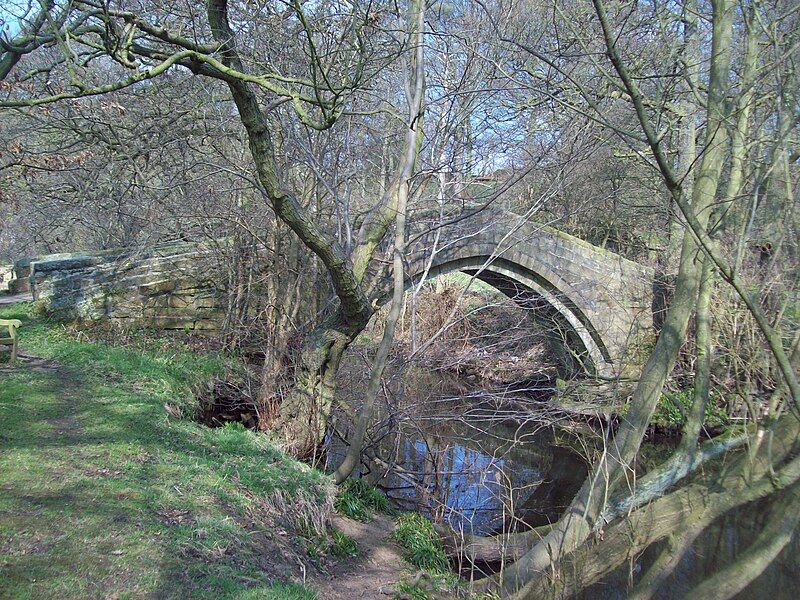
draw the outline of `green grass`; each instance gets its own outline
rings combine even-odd
[[[354,557],[359,555],[358,545],[354,539],[340,531],[333,529],[331,532],[332,545],[331,546],[331,552],[334,556],[341,557]]]
[[[313,599],[315,592],[290,581],[298,572],[291,545],[299,523],[315,519],[314,507],[326,506],[333,491],[326,477],[277,451],[264,436],[237,426],[212,429],[167,415],[165,403],[192,410],[191,386],[229,368],[226,357],[193,354],[176,343],[148,343],[134,349],[78,340],[72,329],[32,316],[27,305],[0,309],[0,318],[21,318],[21,351],[48,360],[0,370],[0,598],[85,598],[108,597]]]
[[[401,514],[396,520],[396,528],[391,537],[404,549],[404,558],[413,565],[432,574],[450,574],[449,562],[439,537],[435,531],[431,522],[419,513],[410,512]]]
[[[350,518],[364,522],[371,522],[374,511],[388,513],[391,509],[388,499],[381,491],[367,484],[362,479],[348,479],[341,487],[335,501],[335,508],[341,514]]]
[[[401,594],[403,598],[407,598],[409,600],[430,600],[431,596],[428,591],[420,587],[419,584],[412,584],[401,582],[397,586],[397,591]]]
[[[465,583],[450,568],[449,560],[439,537],[430,521],[419,513],[409,512],[399,515],[396,519],[396,526],[391,536],[403,549],[403,558],[419,570],[415,577],[397,583],[397,591],[405,597],[422,600],[447,597],[473,597],[469,592]]]

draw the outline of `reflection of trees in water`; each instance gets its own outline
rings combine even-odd
[[[402,487],[391,494],[400,500],[422,509],[438,521],[445,521],[457,528],[485,532],[502,525],[504,518],[514,513],[515,506],[533,493],[542,483],[542,473],[547,471],[552,458],[546,447],[527,443],[523,449],[520,444],[498,445],[496,437],[485,437],[457,421],[442,423],[424,432],[411,431],[399,433],[400,443],[395,446],[394,462],[416,478],[418,485]]]
[[[556,445],[548,428],[553,419],[543,403],[520,403],[521,395],[512,389],[490,390],[470,388],[450,375],[407,366],[390,374],[384,393],[383,419],[371,431],[371,447],[368,454],[377,458],[372,462],[370,478],[384,489],[400,506],[423,511],[435,520],[447,522],[459,529],[483,533],[503,529],[517,529],[530,521],[541,522],[556,517],[558,508],[567,502],[562,491],[573,490],[585,474],[584,462],[573,450]],[[359,385],[350,385],[346,399],[353,404],[359,397]],[[345,372],[357,374],[357,358],[345,367]]]
[[[661,585],[656,597],[660,600],[682,600],[700,582],[734,562],[754,541],[759,532],[763,531],[770,503],[775,499],[769,498],[734,510],[717,520],[702,532],[681,559],[674,571]],[[736,596],[737,600],[794,600],[797,596],[797,574],[800,570],[800,537],[796,531],[792,540],[758,578]],[[665,542],[652,545],[642,554],[633,558],[631,562],[585,590],[580,597],[584,600],[623,600],[628,597],[630,579],[640,577],[653,563],[664,548]]]
[[[399,369],[396,364],[387,377],[380,422],[370,431],[372,446],[367,454],[379,456],[381,462],[372,464],[369,477],[405,508],[417,509],[452,525],[455,529],[480,534],[498,531],[519,531],[557,520],[585,478],[586,466],[579,452],[565,447],[560,432],[555,441],[549,425],[559,419],[544,403],[511,401],[519,396],[516,390],[486,390],[442,373],[433,373],[407,365]],[[657,597],[667,599],[682,598],[688,590],[733,561],[763,528],[763,507],[752,504],[713,524],[695,541]],[[582,598],[608,600],[627,597],[631,581],[636,582],[646,573],[663,547],[655,543],[583,593]],[[741,598],[793,598],[793,582],[797,572],[798,536]],[[344,373],[352,375],[345,399],[357,408],[359,359],[355,355]],[[579,449],[586,438],[581,435],[571,439]]]

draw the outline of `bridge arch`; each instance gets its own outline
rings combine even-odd
[[[542,276],[511,260],[478,255],[467,258],[461,258],[439,263],[429,269],[425,275],[428,280],[454,272],[462,272],[490,285],[513,300],[522,307],[533,309],[534,319],[555,323],[558,330],[564,335],[564,339],[575,360],[589,373],[610,374],[613,367],[613,360],[601,337],[588,318],[579,308]],[[415,283],[422,277],[417,276]]]
[[[409,283],[455,271],[471,274],[521,302],[535,307],[540,318],[547,318],[561,326],[567,335],[568,347],[582,359],[586,370],[602,376],[613,376],[640,367],[641,347],[652,338],[652,293],[653,273],[650,268],[557,230],[528,221],[524,217],[502,210],[487,211],[469,219],[468,224],[443,227],[437,237],[435,227],[413,239],[408,264]]]

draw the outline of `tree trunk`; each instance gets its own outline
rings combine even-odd
[[[631,512],[628,516],[598,534],[596,544],[585,544],[553,565],[551,572],[539,572],[514,598],[569,598],[639,554],[652,544],[669,536],[691,536],[695,528],[702,529],[730,510],[795,485],[800,477],[800,459],[796,454],[800,424],[792,415],[783,418],[774,429],[773,444],[768,450],[765,446],[755,457],[742,451],[720,475],[711,473],[680,489],[664,496]],[[747,472],[756,475],[753,479],[746,479]],[[554,571],[558,577],[549,577]]]
[[[409,110],[405,146],[406,151],[402,161],[396,187],[396,199],[393,203],[396,208],[393,259],[393,294],[389,313],[386,320],[383,335],[376,353],[366,392],[355,423],[355,428],[347,454],[334,473],[334,480],[337,485],[343,483],[353,472],[359,464],[367,428],[370,423],[379,392],[381,382],[395,335],[395,328],[403,307],[405,288],[405,275],[404,271],[406,218],[411,179],[414,174],[422,137],[424,94],[424,32],[425,0],[410,3],[409,12],[409,37],[414,41],[410,44],[415,50],[414,59],[409,63],[406,96]]]
[[[673,367],[684,339],[688,323],[695,306],[701,268],[697,260],[698,247],[692,235],[686,232],[684,236],[678,277],[674,296],[655,347],[645,366],[631,401],[631,410],[621,425],[613,442],[595,465],[590,475],[564,515],[551,532],[502,574],[501,587],[510,593],[548,570],[551,564],[572,551],[586,540],[593,528],[600,525],[597,521],[610,494],[628,475],[667,378]],[[707,225],[724,160],[727,137],[724,121],[732,29],[733,5],[720,1],[715,6],[711,78],[707,108],[708,118],[705,153],[699,167],[693,192],[693,214],[703,227]],[[593,0],[603,28],[610,57],[637,108],[642,126],[653,145],[653,151],[662,167],[672,173],[649,123],[642,98],[615,49],[615,35],[611,30],[601,0]],[[673,178],[668,183],[672,194],[678,199],[682,191]]]
[[[345,327],[335,325],[337,320],[333,318],[320,325],[307,337],[295,362],[294,382],[281,400],[277,416],[272,425],[272,429],[285,450],[301,458],[310,458],[314,456],[325,434],[336,387],[336,376],[344,353],[351,342],[367,326],[367,321]]]

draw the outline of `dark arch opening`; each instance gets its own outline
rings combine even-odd
[[[531,309],[538,322],[549,325],[554,323],[558,331],[563,333],[565,344],[583,371],[592,374],[605,370],[613,364],[610,354],[596,328],[574,302],[545,278],[521,265],[509,260],[478,255],[473,257],[456,259],[435,264],[427,273],[426,280],[455,271],[460,271],[490,285],[510,298],[523,308]],[[416,274],[409,282],[409,286],[419,282],[421,274]],[[549,295],[564,307],[562,312],[545,294]],[[572,323],[564,311],[568,311],[577,323]],[[576,329],[576,325],[584,330],[583,335]],[[532,287],[538,286],[541,292]]]

